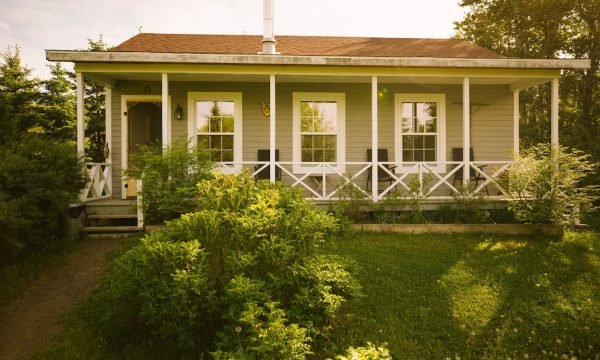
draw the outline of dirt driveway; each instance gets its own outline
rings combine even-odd
[[[76,244],[73,252],[68,255],[63,263],[52,265],[41,274],[20,297],[0,309],[0,359],[4,360],[21,359],[28,359],[35,353],[43,349],[50,339],[60,328],[60,320],[69,310],[90,295],[97,285],[100,277],[108,268],[110,264],[107,258],[107,254],[119,248],[127,240],[121,239],[91,239],[81,241]]]

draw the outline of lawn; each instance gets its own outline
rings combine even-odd
[[[358,233],[331,241],[323,251],[349,259],[354,265],[356,275],[363,286],[365,296],[347,303],[344,316],[331,337],[332,354],[350,344],[360,344],[369,341],[378,343],[387,342],[393,358],[424,359],[456,358],[469,359],[526,358],[575,357],[579,359],[597,358],[600,350],[600,235],[589,232],[568,232],[562,241],[539,238],[525,238],[491,235],[410,235]]]
[[[567,232],[563,240],[491,235],[413,235],[353,233],[327,243],[322,252],[346,258],[363,287],[364,296],[347,302],[338,323],[329,337],[326,354],[318,354],[313,358],[320,359],[341,353],[348,345],[362,345],[369,341],[379,344],[386,341],[394,359],[483,359],[563,358],[594,359],[600,352],[600,235],[590,232]],[[92,302],[88,302],[66,319],[65,328],[47,351],[35,358],[53,359],[74,358],[98,359],[115,357],[93,333],[85,322]]]

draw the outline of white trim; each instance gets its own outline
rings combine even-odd
[[[128,135],[127,106],[127,102],[131,101],[150,102],[160,102],[162,105],[162,95],[121,95],[121,165],[122,173],[128,168],[128,145],[129,147]],[[123,174],[121,181],[122,199],[127,199],[127,192],[125,187],[126,183],[126,178]],[[170,115],[171,104],[171,100],[169,95],[167,107]]]
[[[470,124],[470,78],[464,78],[463,81],[463,165],[463,187],[465,187],[469,184],[470,180],[470,146],[471,148],[470,139],[470,129],[471,125]]]
[[[76,112],[77,118],[76,122],[77,130],[77,152],[80,157],[83,157],[85,154],[85,149],[84,145],[85,133],[84,114],[85,110],[84,103],[84,94],[85,90],[84,77],[81,72],[76,72]]]
[[[196,110],[195,101],[234,101],[234,153],[233,166],[222,165],[217,169],[224,173],[236,173],[242,170],[241,162],[243,161],[243,146],[242,131],[243,121],[242,92],[188,92],[188,135],[191,145],[197,146],[196,125]]]
[[[276,171],[275,167],[276,155],[276,93],[276,79],[275,75],[270,75],[269,79],[270,83],[269,88],[270,95],[269,100],[269,119],[270,125],[269,129],[270,169],[270,181],[273,183],[276,179]]]
[[[551,148],[558,148],[559,142],[559,131],[558,127],[559,115],[559,79],[553,79],[551,83]]]
[[[519,116],[519,100],[520,102],[519,96],[520,90],[514,90],[513,93],[513,151],[515,155],[519,155],[520,147]]]
[[[345,152],[346,148],[345,143],[345,93],[319,92],[293,92],[293,163],[294,161],[293,170],[295,174],[306,174],[318,164],[316,163],[308,163],[302,164],[300,132],[300,109],[300,101],[335,101],[337,104],[336,133],[337,139],[336,159],[335,170],[340,173],[345,173]],[[331,169],[324,169],[322,173],[326,174],[333,173]]]
[[[395,96],[395,125],[394,129],[395,149],[395,164],[399,167],[401,172],[405,172],[409,171],[414,172],[414,165],[404,165],[402,154],[402,102],[438,102],[437,130],[437,140],[436,144],[437,148],[436,156],[437,160],[431,168],[438,173],[442,173],[446,172],[446,168],[445,164],[446,160],[446,95],[443,93],[397,93]]]
[[[371,108],[372,112],[371,116],[372,126],[372,139],[371,144],[372,152],[372,169],[371,173],[372,179],[370,179],[371,183],[372,195],[373,202],[377,202],[379,198],[378,182],[378,175],[379,171],[378,166],[378,77],[372,77],[371,82]]]
[[[398,67],[430,67],[453,68],[486,68],[495,69],[499,68],[526,69],[590,69],[592,60],[586,59],[469,59],[447,58],[413,57],[380,57],[336,56],[288,56],[284,55],[272,56],[239,54],[235,55],[225,54],[160,53],[142,52],[99,52],[56,50],[46,50],[46,60],[51,61],[125,63],[158,63],[199,64],[249,64],[272,65],[313,65],[353,67],[362,66],[385,67],[389,66]]]
[[[105,159],[106,163],[112,166],[113,149],[112,144],[112,88],[109,86],[105,86],[105,141],[108,146],[109,151],[109,155],[107,159]],[[107,181],[108,188],[112,197],[112,171]]]
[[[170,107],[161,107],[161,118],[162,140],[163,149],[165,149],[171,145],[171,126]],[[169,89],[168,74],[163,73],[161,77],[161,103],[168,102],[169,96]]]

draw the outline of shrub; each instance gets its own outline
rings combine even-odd
[[[588,156],[576,150],[571,150],[561,147],[558,152],[558,156],[551,154],[550,147],[543,143],[522,152],[520,156],[515,156],[515,165],[509,173],[509,190],[511,197],[510,208],[514,213],[517,219],[530,223],[542,223],[569,224],[576,221],[580,213],[584,214],[592,210],[594,200],[598,198],[598,187],[591,185],[583,185],[583,180],[592,173],[596,165],[591,163]]]
[[[132,155],[130,168],[126,171],[126,175],[132,178],[144,180],[141,192],[145,218],[148,223],[160,223],[177,218],[182,214],[192,211],[195,207],[194,195],[195,195],[197,181],[209,178],[209,171],[212,166],[204,152],[197,148],[190,149],[188,143],[180,142],[163,149],[162,144],[155,144],[144,146],[136,153]]]
[[[346,298],[358,293],[359,286],[337,259],[317,255],[315,251],[326,238],[337,230],[336,220],[305,201],[299,192],[281,185],[255,181],[246,174],[239,176],[227,176],[213,173],[213,179],[200,181],[197,186],[197,210],[167,224],[167,231],[152,234],[118,260],[111,286],[104,288],[101,304],[104,321],[99,321],[102,334],[113,346],[124,347],[134,343],[146,348],[152,344],[170,344],[168,357],[207,356],[210,351],[215,359],[304,359],[311,351],[311,344],[321,336],[326,325],[330,324]],[[137,336],[124,336],[134,329]],[[118,341],[123,338],[127,345]]]
[[[0,207],[0,260],[3,255],[16,255],[28,247],[43,247],[47,241],[60,236],[61,217],[68,204],[77,199],[77,195],[84,185],[84,181],[81,164],[74,148],[70,145],[46,139],[34,134],[27,134],[0,146]]]
[[[392,358],[390,354],[388,349],[386,348],[387,344],[383,344],[382,346],[376,346],[371,343],[367,343],[367,347],[361,347],[357,348],[351,347],[346,352],[345,356],[339,355],[335,359],[342,360],[391,360]]]

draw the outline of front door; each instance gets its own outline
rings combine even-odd
[[[144,145],[148,145],[152,143],[160,143],[162,139],[162,120],[161,102],[156,102],[127,101],[128,140],[128,159],[131,159],[131,155],[139,151],[140,147]],[[135,197],[137,194],[137,188],[135,180],[128,179],[126,187],[127,198]]]

